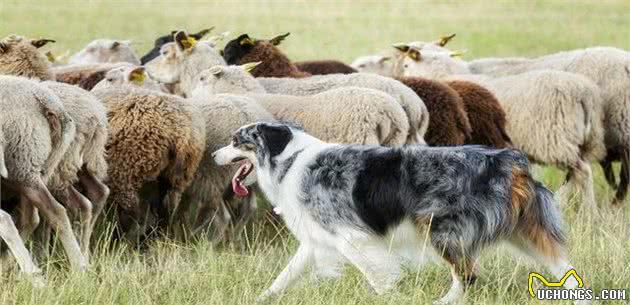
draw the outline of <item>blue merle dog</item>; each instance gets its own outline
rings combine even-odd
[[[408,146],[399,149],[377,146],[330,144],[313,137],[296,127],[279,123],[258,123],[244,126],[236,131],[230,144],[214,153],[214,160],[221,165],[236,163],[241,164],[231,183],[235,194],[246,194],[249,186],[256,182],[300,243],[296,254],[270,287],[261,295],[261,299],[283,292],[312,265],[315,278],[334,278],[341,275],[343,265],[348,262],[361,270],[378,295],[392,288],[401,275],[401,265],[405,263],[422,263],[427,244],[451,269],[452,287],[437,303],[453,303],[462,297],[465,287],[476,279],[475,264],[481,250],[500,241],[506,241],[549,267],[554,276],[561,276],[572,267],[566,256],[562,221],[551,192],[530,176],[526,155],[514,149],[490,149],[476,146],[446,147]],[[566,286],[571,289],[577,287],[577,281],[567,281]]]

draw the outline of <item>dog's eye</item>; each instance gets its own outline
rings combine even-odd
[[[232,141],[234,146],[237,146],[238,144],[238,138],[235,136],[233,136]]]

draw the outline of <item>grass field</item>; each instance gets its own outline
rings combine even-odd
[[[630,50],[630,2],[626,0],[612,1],[539,1],[500,2],[496,1],[382,2],[337,1],[279,2],[266,1],[217,3],[187,2],[54,1],[36,2],[3,0],[0,4],[0,37],[12,33],[57,39],[54,52],[76,51],[92,39],[104,37],[130,39],[137,42],[136,49],[141,53],[149,49],[156,36],[181,27],[193,31],[215,25],[215,32],[229,30],[235,35],[245,31],[262,38],[286,32],[293,33],[281,46],[292,59],[336,58],[348,61],[357,56],[386,50],[392,42],[435,39],[441,34],[458,33],[451,47],[468,49],[467,57],[526,55],[530,56],[568,49],[599,45],[608,45]],[[145,251],[140,252],[126,248],[123,244],[107,247],[107,236],[101,236],[91,260],[91,271],[85,275],[68,272],[64,256],[57,256],[42,265],[49,280],[48,288],[35,290],[10,267],[3,264],[0,279],[0,304],[251,304],[281,270],[295,249],[296,241],[281,227],[270,231],[258,222],[250,227],[242,242],[214,249],[205,241],[183,244],[166,240],[156,241]],[[570,235],[570,257],[586,284],[596,290],[607,288],[630,288],[630,201],[622,209],[609,206],[612,194],[602,178],[601,170],[596,166],[596,192],[602,212],[602,219],[576,212],[577,203],[565,208],[565,216]],[[280,298],[272,300],[272,304],[427,304],[444,294],[451,283],[447,268],[431,265],[421,272],[410,271],[392,294],[377,296],[371,293],[365,280],[351,267],[341,280],[318,285],[301,285]],[[532,301],[527,292],[527,276],[530,271],[547,271],[522,258],[513,258],[505,248],[487,251],[481,262],[480,281],[466,293],[467,304],[546,304],[541,301]],[[563,179],[563,172],[546,168],[540,171],[541,179],[555,191]]]

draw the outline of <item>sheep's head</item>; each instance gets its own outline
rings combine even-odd
[[[242,34],[237,38],[227,43],[224,49],[224,58],[229,65],[241,64],[247,62],[252,62],[257,61],[250,58],[257,49],[262,49],[262,46],[275,50],[279,53],[281,52],[274,47],[279,45],[284,39],[290,35],[290,33],[285,33],[287,34],[280,35],[268,40],[262,40],[250,38],[247,34]]]
[[[263,88],[253,76],[248,72],[255,68],[259,63],[248,63],[240,66],[215,66],[201,72],[198,76],[197,84],[192,94],[193,97],[198,97],[207,94],[232,93],[249,93],[254,92],[261,93],[265,92]]]
[[[193,79],[200,71],[211,66],[225,64],[223,58],[218,54],[216,50],[204,43],[199,42],[184,31],[178,31],[173,36],[174,42],[165,44],[161,48],[159,56],[145,64],[147,71],[151,77],[160,82],[166,84],[171,84],[181,82],[182,85],[193,86]]]
[[[141,58],[141,62],[143,65],[160,55],[160,51],[162,46],[166,44],[174,41],[174,36],[178,31],[171,31],[171,33],[160,37],[155,40],[153,48],[146,54]],[[190,36],[196,40],[200,40],[214,29],[214,27],[209,27],[211,28],[204,29],[196,33],[190,34]]]
[[[396,47],[401,53],[396,56],[393,71],[395,76],[420,76],[430,78],[443,78],[455,74],[466,74],[470,73],[467,64],[463,61],[455,57],[461,54],[456,52],[430,51],[421,51],[413,47],[408,48],[404,53],[400,48]]]
[[[376,55],[369,56],[363,56],[356,59],[352,62],[351,66],[360,72],[367,73],[372,73],[381,75],[386,76],[391,76],[393,67],[392,62],[392,57],[388,56]]]
[[[127,62],[138,65],[140,62],[131,47],[131,41],[127,40],[98,39],[89,43],[85,48],[69,58],[69,64],[98,63],[106,63]]]
[[[92,90],[114,86],[130,85],[153,90],[160,90],[159,85],[147,75],[144,67],[131,65],[115,68],[106,72],[104,77]]]
[[[51,80],[55,78],[50,69],[50,62],[38,49],[49,43],[55,41],[50,39],[38,39],[30,40],[20,36],[12,35],[4,39],[0,40],[0,74],[21,76],[30,78],[34,78],[42,80]]]

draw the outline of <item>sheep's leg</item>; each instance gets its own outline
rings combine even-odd
[[[74,214],[78,215],[80,232],[78,235],[80,241],[81,251],[87,260],[89,253],[89,246],[91,234],[92,214],[92,203],[80,193],[72,186],[64,191],[65,202],[69,208],[75,210]]]
[[[110,189],[96,177],[91,173],[84,169],[79,172],[79,181],[83,187],[85,192],[86,197],[89,199],[93,206],[92,213],[92,221],[90,225],[90,230],[93,231],[95,224],[103,210],[110,193]]]
[[[86,270],[88,264],[87,259],[82,255],[77,241],[73,234],[72,227],[65,208],[58,202],[55,199],[46,187],[43,181],[37,177],[36,183],[31,186],[22,186],[22,193],[32,202],[36,205],[38,209],[42,212],[48,223],[57,233],[61,241],[73,269],[82,272]]]
[[[592,212],[595,213],[597,212],[597,206],[595,201],[593,181],[592,171],[590,166],[585,160],[579,159],[576,164],[572,169],[572,173],[570,176],[569,184],[574,185],[582,194],[582,204]]]
[[[630,149],[623,149],[621,156],[621,164],[620,179],[619,184],[617,188],[617,191],[613,200],[613,204],[616,205],[620,204],[626,197],[629,185],[630,177]]]
[[[5,242],[16,259],[21,271],[29,278],[33,286],[37,287],[41,287],[45,286],[45,279],[43,278],[41,270],[36,266],[21,237],[10,215],[4,211],[0,209],[0,236]]]
[[[31,202],[24,196],[20,196],[20,202],[17,208],[17,226],[20,233],[21,238],[27,240],[33,233],[40,223],[39,213],[37,209],[32,202]]]
[[[605,178],[607,182],[611,188],[615,189],[617,188],[617,184],[614,171],[612,164],[612,161],[607,158],[605,160],[600,162],[600,166],[602,167]]]

